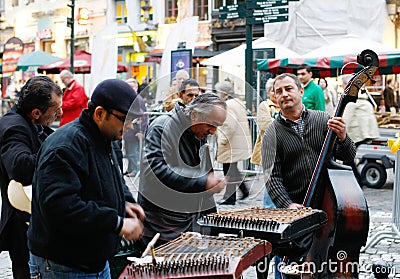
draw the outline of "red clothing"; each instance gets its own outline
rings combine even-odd
[[[62,100],[62,107],[63,113],[61,117],[59,127],[78,118],[82,110],[88,107],[88,98],[86,94],[82,85],[77,82],[78,81],[73,80],[69,86],[65,89],[64,94]]]

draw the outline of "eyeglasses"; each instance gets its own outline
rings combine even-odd
[[[198,96],[200,94],[187,93],[189,94],[185,94],[190,98],[194,97],[194,98]]]
[[[119,115],[116,114],[109,110],[106,110],[107,112],[115,117],[123,123],[125,123],[126,117],[126,115],[123,116]]]

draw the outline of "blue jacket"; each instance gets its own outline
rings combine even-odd
[[[97,272],[102,270],[106,262],[118,252],[120,241],[118,223],[121,218],[125,216],[125,201],[135,202],[133,197],[126,186],[119,168],[115,151],[112,147],[111,142],[104,139],[88,112],[84,110],[78,119],[62,127],[46,139],[39,152],[36,170],[33,181],[32,214],[28,234],[28,247],[33,254],[87,272]]]

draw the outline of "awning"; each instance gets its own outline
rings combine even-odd
[[[91,73],[91,54],[83,50],[74,52],[74,73]],[[70,70],[70,56],[61,60],[39,67],[37,71],[42,72],[47,71],[45,72],[49,74],[57,74],[61,72],[61,71],[65,69]],[[125,66],[118,64],[117,72],[128,72]]]
[[[33,51],[35,52],[28,53],[21,56],[19,58],[17,65],[17,70],[28,71],[34,72],[37,71],[38,67],[41,66],[57,61],[61,60],[62,58],[55,56],[54,56],[47,52],[39,51]]]
[[[312,67],[313,73],[313,77],[334,77],[343,74],[349,74],[357,72],[362,69],[361,65],[357,64],[357,55],[349,55],[347,56],[317,57],[318,58],[297,58],[275,59],[257,60],[257,70],[268,71],[275,74],[286,73],[284,72],[295,73],[299,65],[306,64]],[[400,74],[400,53],[389,53],[387,54],[378,54],[379,60],[379,69],[376,74],[386,75],[387,74]],[[340,71],[343,67],[343,72]]]

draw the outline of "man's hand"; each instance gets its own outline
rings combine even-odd
[[[333,117],[329,119],[327,123],[329,129],[330,128],[336,134],[340,142],[342,142],[345,140],[346,136],[346,125],[344,121],[341,117]]]
[[[218,193],[222,191],[227,185],[227,180],[224,178],[219,178],[215,177],[214,173],[212,172],[208,175],[206,183],[206,190],[212,193]]]
[[[125,207],[127,216],[134,218],[139,218],[142,222],[145,218],[145,214],[144,211],[140,205],[133,203],[126,202]]]
[[[141,220],[136,217],[132,217],[128,218],[124,218],[123,221],[123,225],[119,235],[123,236],[126,240],[136,240],[142,237],[143,233],[143,225],[141,221]]]
[[[301,209],[305,207],[301,204],[293,203],[292,203],[288,206],[288,209]]]

